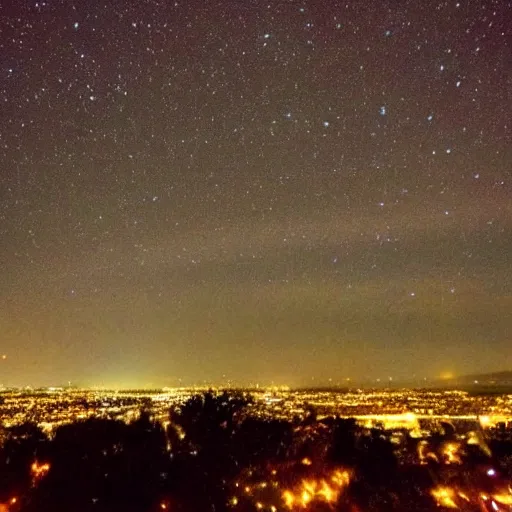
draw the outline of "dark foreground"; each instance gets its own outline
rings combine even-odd
[[[512,511],[512,432],[505,427],[487,431],[458,432],[446,423],[431,432],[417,433],[402,429],[392,431],[358,426],[354,420],[331,418],[318,420],[314,411],[293,422],[255,418],[250,413],[250,397],[242,394],[208,394],[195,396],[179,408],[171,410],[166,426],[152,420],[150,411],[141,411],[139,419],[127,424],[116,420],[94,419],[61,426],[49,437],[33,424],[4,429],[0,460],[0,512],[93,512],[143,512],[167,510],[189,512],[216,511],[345,511],[349,512],[458,510],[467,511]]]

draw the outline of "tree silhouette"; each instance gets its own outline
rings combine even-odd
[[[269,420],[254,418],[246,418],[235,432],[233,440],[233,448],[237,462],[242,466],[252,466],[275,462],[282,462],[289,456],[293,443],[293,428],[290,423],[282,420],[269,419]]]
[[[337,418],[334,423],[332,429],[332,440],[328,455],[328,460],[335,464],[347,467],[355,467],[358,458],[357,443],[357,438],[360,434],[360,430],[357,425],[355,419],[347,419]]]
[[[165,436],[162,428],[143,414],[140,419],[129,425],[113,420],[91,419],[58,428],[49,453],[50,471],[38,486],[26,511],[43,512],[47,510],[56,512],[73,510],[78,512],[85,511],[137,511],[142,512],[154,509],[161,491],[160,473],[165,469]]]
[[[401,443],[398,450],[391,441],[391,433],[381,428],[363,428],[353,419],[334,418],[319,420],[312,414],[295,422],[259,417],[251,407],[251,398],[241,393],[207,393],[193,397],[170,411],[170,421],[167,431],[151,417],[150,402],[131,423],[108,419],[89,419],[58,427],[50,440],[34,423],[4,429],[0,457],[0,509],[12,512],[153,512],[167,510],[186,512],[231,511],[236,497],[236,511],[255,512],[272,504],[283,505],[283,491],[299,493],[296,503],[305,512],[358,512],[407,511],[428,512],[437,507],[429,491],[436,486],[445,485],[471,492],[492,495],[512,472],[512,443],[508,431],[502,428],[488,444],[493,451],[492,457],[481,432],[462,437],[449,428],[417,441],[404,430],[393,441]],[[351,477],[339,485],[335,495],[336,505],[320,497],[335,471],[347,470]],[[437,464],[421,464],[416,454],[423,446],[425,453],[434,453]],[[306,507],[301,506],[303,484],[314,490]],[[461,510],[480,510],[480,504],[461,499]],[[16,503],[8,503],[13,496],[19,497]],[[487,474],[490,467],[496,470],[491,475]]]
[[[36,425],[32,423],[26,423],[21,425],[8,428],[5,432],[5,439],[0,452],[0,502],[5,502],[13,496],[18,496],[24,494],[31,487],[32,481],[32,477],[30,469],[34,461],[38,459],[44,459],[48,446],[48,439],[41,429]]]
[[[226,393],[216,394],[209,392],[202,395],[197,395],[191,398],[181,406],[171,409],[168,433],[173,454],[172,479],[173,485],[171,489],[178,498],[181,507],[189,507],[185,510],[221,510],[226,507],[228,482],[241,468],[236,456],[237,450],[234,445],[235,431],[243,419],[243,412],[252,400],[240,393]]]

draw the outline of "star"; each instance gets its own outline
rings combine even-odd
[[[68,381],[166,386],[170,375],[178,375],[189,384],[220,383],[222,374],[233,374],[240,383],[277,381],[299,386],[328,374],[393,375],[399,380],[415,372],[433,376],[454,360],[463,374],[511,366],[509,345],[511,276],[503,254],[511,236],[510,169],[506,143],[510,137],[507,90],[507,2],[478,1],[470,10],[454,4],[430,10],[422,0],[410,0],[403,5],[347,3],[336,11],[323,4],[252,2],[248,4],[173,2],[164,10],[156,2],[123,1],[112,10],[105,2],[39,2],[21,9],[6,7],[0,20],[3,43],[0,96],[0,150],[3,167],[0,200],[3,281],[0,305],[5,353],[17,352],[17,364],[3,369],[3,385],[48,385]]]

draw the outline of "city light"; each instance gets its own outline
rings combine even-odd
[[[390,444],[401,468],[416,467],[432,477],[432,483],[422,491],[438,506],[461,511],[486,506],[485,510],[504,510],[512,505],[512,493],[501,471],[492,466],[490,458],[487,465],[468,466],[472,451],[477,450],[484,457],[491,457],[488,435],[507,435],[512,417],[512,400],[503,395],[474,396],[466,392],[453,390],[349,390],[342,393],[335,390],[291,390],[283,388],[241,390],[242,396],[250,397],[250,406],[237,415],[232,427],[233,431],[246,420],[255,420],[264,426],[278,420],[279,424],[293,426],[287,460],[261,461],[261,467],[241,467],[235,478],[224,483],[228,490],[224,505],[242,512],[247,509],[274,512],[333,509],[343,495],[350,500],[349,488],[361,478],[357,457],[353,462],[354,466],[340,466],[329,463],[327,456],[336,424],[354,435],[353,441],[364,451],[379,439]],[[116,420],[122,425],[133,426],[141,416],[141,409],[148,411],[153,422],[175,437],[164,437],[165,456],[173,459],[177,443],[187,447],[186,455],[201,461],[202,448],[195,445],[194,434],[185,424],[176,424],[177,411],[194,396],[202,396],[206,391],[197,388],[126,392],[54,388],[27,392],[16,390],[2,393],[3,401],[0,405],[4,432],[37,418],[42,429],[52,438],[65,425],[81,424],[95,419]],[[29,469],[33,489],[39,487],[41,481],[52,469],[51,459],[43,460],[37,458],[30,463]],[[0,504],[0,512],[14,512],[19,506],[18,496]],[[455,485],[444,478],[442,468],[465,476]],[[159,501],[157,506],[161,511],[173,509],[168,501]],[[222,390],[211,390],[212,397],[221,396]],[[317,419],[311,421],[311,410]]]
[[[36,461],[31,465],[31,473],[35,480],[37,480],[43,477],[47,474],[50,469],[50,464],[46,463],[41,464]]]

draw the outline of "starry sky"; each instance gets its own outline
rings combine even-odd
[[[147,386],[210,383],[310,385],[351,379],[430,378],[443,375],[512,368],[512,51],[512,4],[508,1],[432,0],[327,1],[233,0],[101,0],[76,1],[30,0],[2,6],[0,14],[0,354],[0,383],[7,385],[53,385],[70,382],[86,385]]]

